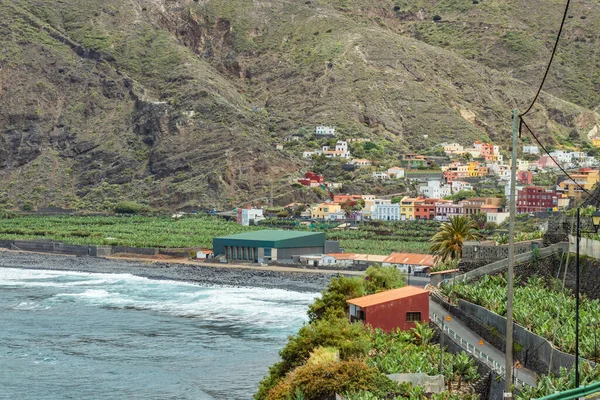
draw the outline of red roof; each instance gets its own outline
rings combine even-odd
[[[434,256],[426,254],[404,253],[398,253],[394,252],[384,260],[385,263],[396,264],[403,264],[425,266],[434,266]]]
[[[423,294],[429,294],[429,292],[421,288],[411,286],[407,286],[402,288],[384,291],[382,292],[353,299],[347,300],[347,303],[356,305],[363,308],[392,301],[410,297]]]

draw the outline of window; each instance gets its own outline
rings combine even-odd
[[[420,322],[421,320],[421,312],[407,312],[406,315],[406,322],[412,322],[416,321]]]
[[[264,256],[267,257],[271,257],[272,255],[272,249],[270,248],[265,248],[264,251]]]

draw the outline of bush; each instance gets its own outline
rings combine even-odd
[[[365,274],[370,278],[365,281],[365,292],[368,294],[376,293],[382,289],[392,289],[402,287],[405,285],[405,281],[404,274],[394,267],[371,266],[367,269]]]
[[[23,211],[30,212],[28,211],[33,211],[33,204],[31,201],[27,200],[28,201],[25,201],[21,204],[20,209]]]
[[[314,365],[307,364],[296,369],[272,389],[268,393],[266,400],[288,400],[299,390],[303,395],[305,400],[315,400],[334,399],[336,393],[354,393],[364,391],[369,391],[377,396],[386,397],[399,391],[399,386],[382,374],[375,368],[368,366],[359,360],[348,360],[350,361],[332,362]]]
[[[433,21],[439,21],[443,18],[440,17],[442,16],[436,15],[434,16],[433,17]]]
[[[363,296],[365,292],[363,279],[352,277],[339,276],[331,280],[321,297],[317,298],[309,308],[308,315],[311,321],[315,321],[321,319],[327,314],[342,317],[346,315],[346,300]]]
[[[281,361],[270,367],[268,375],[261,381],[258,392],[254,395],[256,399],[264,399],[271,388],[278,384],[287,373],[304,364],[318,347],[333,347],[339,350],[339,356],[341,360],[346,360],[365,356],[371,347],[370,331],[361,323],[350,324],[346,315],[339,317],[330,317],[316,321],[308,325],[303,326],[295,336],[291,336],[286,346],[280,351]]]
[[[138,214],[144,212],[148,210],[147,206],[142,205],[132,201],[123,201],[116,204],[114,208],[114,212],[118,214]]]

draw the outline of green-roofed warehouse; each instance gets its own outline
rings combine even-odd
[[[290,259],[295,255],[320,254],[324,254],[326,241],[325,233],[319,232],[306,232],[279,230],[261,230],[215,238],[213,240],[213,249],[215,256],[223,255],[229,261],[269,262],[270,261]]]

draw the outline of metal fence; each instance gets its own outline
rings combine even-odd
[[[453,330],[444,323],[442,318],[435,313],[431,313],[432,319],[440,328],[444,332],[457,344],[464,349],[466,349],[467,353],[478,359],[501,376],[505,377],[506,368],[490,357],[475,346],[469,343],[461,337]],[[513,377],[517,386],[531,386],[517,377]]]

